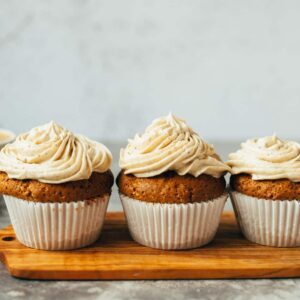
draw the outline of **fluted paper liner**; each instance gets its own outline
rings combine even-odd
[[[262,199],[249,196],[235,191],[231,191],[231,198],[240,227],[245,237],[249,240],[256,243],[269,246],[282,247],[293,247],[300,246],[300,201],[294,200],[274,200]]]
[[[97,240],[101,231],[109,199],[109,195],[88,200],[65,203],[43,203],[23,200],[8,195],[4,195],[5,201],[9,214],[17,239],[23,244],[32,248],[47,250],[65,250],[78,248],[86,246]]]
[[[222,211],[228,195],[225,192],[223,195],[210,201],[204,202],[184,204],[152,203],[133,199],[121,194],[120,195],[130,232],[133,239],[140,244],[154,248],[169,250],[174,249],[186,249],[200,247],[210,242],[214,237],[218,228]]]

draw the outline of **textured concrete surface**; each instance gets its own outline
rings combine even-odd
[[[155,117],[167,114],[170,110],[188,120],[195,129],[210,138],[243,138],[276,132],[284,137],[299,137],[298,129],[300,60],[299,54],[300,50],[300,2],[296,0],[129,0],[22,0],[0,0],[0,125],[18,132],[54,119],[73,130],[93,137],[108,138],[114,140],[126,138],[142,128]]]
[[[29,299],[33,300],[56,299],[75,300],[79,299],[124,300],[134,300],[138,299],[149,300],[172,299],[176,300],[187,299],[207,299],[211,300],[218,299],[238,299],[242,300],[247,299],[253,299],[274,300],[287,299],[292,300],[300,298],[300,279],[246,280],[196,280],[144,281],[35,281],[15,279],[10,276],[1,263],[0,266],[0,299]],[[238,143],[215,143],[215,147],[219,149],[219,153],[225,158],[228,152],[232,151],[237,147]],[[0,226],[1,228],[9,224],[9,218],[2,199],[0,201]],[[120,210],[121,206],[115,190],[111,198],[109,210]],[[108,145],[112,149],[115,156],[115,162],[113,168],[115,175],[118,169],[117,164],[117,154],[121,144]],[[230,209],[229,205],[226,209]]]

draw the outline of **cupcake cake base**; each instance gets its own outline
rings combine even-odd
[[[281,247],[293,247],[300,246],[300,200],[280,200],[264,199],[246,195],[236,191],[231,191],[230,194],[238,222],[245,237],[249,240],[256,243],[268,246]]]
[[[182,204],[170,203],[156,203],[137,200],[126,196],[120,192],[120,196],[126,217],[129,229],[132,237],[136,242],[149,247],[167,250],[174,250],[196,248],[204,245],[210,242],[214,237],[218,228],[222,211],[227,197],[227,192],[219,197],[209,201],[198,202]]]
[[[6,204],[17,239],[23,244],[28,247],[46,250],[66,250],[84,247],[96,241],[101,231],[109,199],[109,194],[103,196],[87,200],[73,202],[53,203],[45,203],[23,200],[12,196],[4,195],[4,199]]]

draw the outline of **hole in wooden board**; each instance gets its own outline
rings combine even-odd
[[[16,238],[9,236],[5,236],[7,237],[3,237],[2,240],[5,241],[10,242],[8,241],[12,241]]]

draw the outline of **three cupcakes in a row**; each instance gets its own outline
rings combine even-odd
[[[300,192],[294,170],[299,170],[299,144],[290,142],[284,142],[275,137],[248,141],[241,150],[231,156],[228,164],[223,163],[210,145],[205,142],[182,120],[170,115],[153,121],[143,135],[136,135],[120,153],[120,166],[122,170],[117,179],[121,198],[131,235],[137,242],[150,247],[165,249],[183,249],[199,247],[206,244],[212,240],[217,230],[224,205],[228,195],[224,175],[228,171],[238,175],[232,177],[232,198],[238,219],[245,236],[252,241],[264,244],[278,246],[296,246],[300,244],[298,231],[300,214],[299,207]],[[4,196],[17,237],[24,244],[30,247],[52,250],[79,248],[94,242],[100,234],[114,177],[109,170],[112,159],[110,151],[100,143],[94,142],[80,135],[76,135],[52,122],[44,126],[33,129],[28,133],[19,136],[14,143],[6,146],[0,153],[0,191]],[[282,180],[277,178],[285,178],[285,193],[279,195],[277,191],[282,184]],[[284,172],[274,172],[285,166]],[[280,199],[278,206],[273,199]],[[286,178],[288,172],[295,175]],[[267,193],[271,187],[274,193]],[[271,164],[261,165],[261,161]],[[282,214],[286,217],[283,223]],[[266,154],[264,158],[260,151]],[[265,178],[265,172],[269,177]]]

